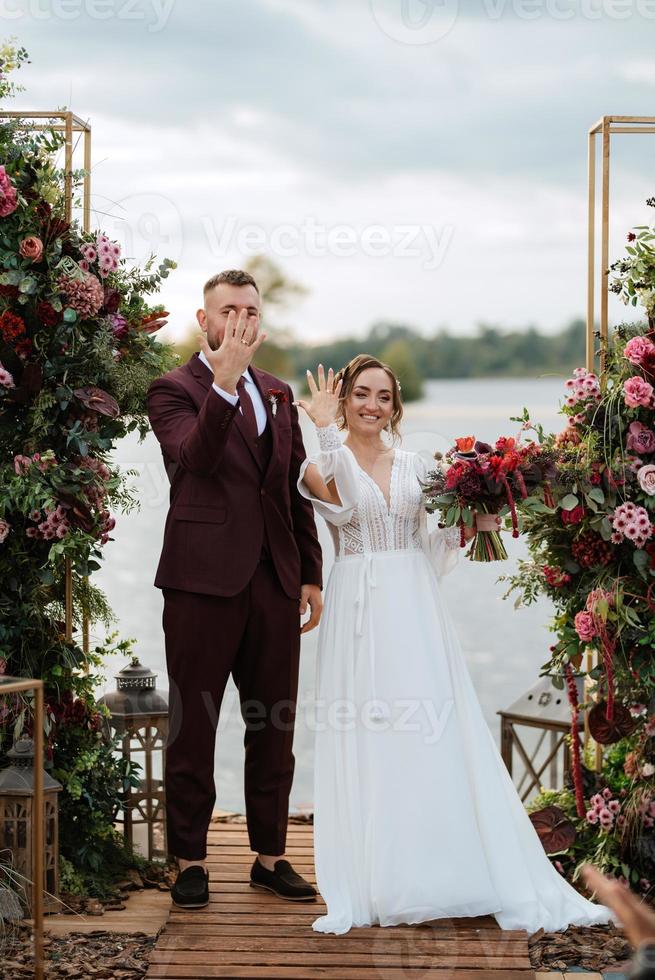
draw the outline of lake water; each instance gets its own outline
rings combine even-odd
[[[527,554],[524,543],[504,534],[509,561],[487,564],[462,561],[441,583],[460,637],[463,652],[487,721],[497,742],[499,737],[498,709],[505,708],[537,680],[540,666],[548,660],[550,604],[544,600],[526,609],[514,610],[513,599],[503,601],[504,583],[496,583],[497,575],[514,571],[517,559]],[[169,490],[157,441],[150,433],[142,444],[132,437],[121,442],[114,457],[119,465],[139,471],[132,480],[141,501],[140,510],[116,517],[115,540],[105,547],[105,565],[93,579],[106,594],[116,615],[121,637],[135,637],[139,659],[158,673],[158,688],[167,689],[162,619],[163,595],[152,585],[160,552]],[[430,453],[448,448],[456,436],[471,435],[492,442],[500,435],[517,435],[518,423],[507,421],[528,406],[532,420],[542,423],[547,431],[557,431],[564,426],[558,408],[563,395],[563,378],[530,379],[454,380],[428,382],[424,399],[406,406],[402,427],[404,448]],[[216,743],[215,774],[218,808],[243,812],[243,730],[236,689],[230,679],[222,707]],[[311,808],[313,745],[312,716],[317,630],[303,636],[294,750],[296,766],[290,806],[300,809]],[[322,519],[317,519],[325,562],[325,583],[333,561],[332,543]],[[106,662],[106,681],[98,693],[115,689],[114,673],[126,664],[122,658],[112,658]],[[306,451],[311,452],[317,447],[313,426],[302,414]],[[103,628],[91,630],[92,643],[104,637]],[[189,655],[193,656],[193,633],[189,633]]]

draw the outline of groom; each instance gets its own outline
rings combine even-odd
[[[229,270],[212,277],[204,286],[204,306],[196,314],[203,333],[201,351],[151,384],[147,395],[149,420],[160,445],[171,488],[162,551],[154,584],[164,592],[163,624],[170,689],[170,731],[166,754],[165,783],[169,851],[177,857],[179,871],[171,892],[175,904],[187,908],[206,906],[209,900],[206,861],[207,831],[216,796],[213,776],[215,736],[222,696],[230,672],[238,688],[245,729],[245,801],[250,847],[257,853],[250,874],[250,885],[268,890],[288,900],[315,900],[316,889],[295,872],[285,856],[289,796],[294,768],[292,746],[298,681],[300,634],[316,627],[321,615],[322,562],[312,506],[297,490],[298,471],[305,454],[292,391],[286,383],[250,363],[267,335],[260,333],[261,299],[255,280],[245,271]],[[309,605],[310,619],[299,627]]]

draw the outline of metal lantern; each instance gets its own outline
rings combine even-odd
[[[571,711],[566,689],[560,690],[553,685],[551,676],[542,678],[508,708],[497,712],[501,718],[501,754],[509,773],[513,777],[513,765],[515,748],[523,764],[524,770],[516,787],[524,803],[534,791],[538,794],[545,783],[543,774],[548,769],[550,789],[561,788],[571,763],[569,747],[564,737],[571,732]],[[576,676],[575,680],[578,693],[578,702],[582,701],[584,676]],[[578,720],[578,729],[583,729],[584,721],[581,713]],[[522,739],[530,739],[531,744],[528,749],[523,743]],[[524,727],[532,731],[521,733],[516,729]],[[536,729],[540,734],[535,739]]]
[[[8,851],[11,856],[11,868],[21,877],[17,883],[24,886],[28,908],[32,907],[31,873],[32,869],[33,824],[36,814],[34,783],[34,744],[31,738],[18,739],[5,756],[10,760],[10,765],[0,771],[0,848]],[[44,803],[43,866],[45,895],[43,908],[45,912],[60,911],[60,903],[57,899],[59,882],[58,792],[64,787],[45,771],[43,775]]]
[[[156,674],[135,657],[116,676],[117,690],[99,698],[99,703],[107,705],[111,713],[110,724],[113,730],[121,739],[122,756],[132,762],[138,762],[142,768],[139,785],[126,788],[123,794],[123,807],[115,823],[122,824],[125,840],[148,859],[165,859],[167,855],[166,816],[164,779],[166,742],[168,734],[168,701],[166,695],[156,691]]]

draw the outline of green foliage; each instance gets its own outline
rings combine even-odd
[[[318,362],[339,369],[357,354],[364,351],[382,359],[384,350],[396,344],[403,344],[403,358],[410,360],[419,379],[450,379],[480,377],[542,377],[548,374],[564,374],[585,356],[585,330],[583,321],[575,320],[560,333],[543,335],[534,328],[522,331],[507,331],[482,324],[475,335],[456,336],[443,329],[431,336],[426,336],[405,325],[385,323],[375,324],[364,337],[347,337],[316,345],[289,343],[287,347],[293,370],[290,376],[304,378],[307,367],[314,369]],[[407,402],[412,397],[406,397],[403,385],[403,397]]]
[[[394,372],[401,387],[403,402],[410,402],[421,397],[423,389],[422,379],[411,347],[404,340],[398,339],[385,346],[381,353],[380,358],[383,362],[388,363]]]

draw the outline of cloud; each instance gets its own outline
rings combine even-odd
[[[650,113],[653,71],[649,35],[638,20],[522,18],[510,3],[502,8],[460,4],[456,23],[436,44],[403,43],[381,28],[368,2],[293,0],[177,0],[159,32],[150,31],[152,20],[120,17],[122,0],[114,0],[116,15],[104,22],[83,13],[90,0],[81,0],[79,17],[23,18],[12,26],[33,55],[18,106],[43,108],[67,103],[93,123],[93,200],[97,218],[139,259],[150,249],[181,262],[165,288],[175,327],[190,320],[198,300],[199,285],[212,271],[242,262],[254,240],[311,290],[293,323],[304,336],[319,337],[365,329],[373,319],[404,319],[427,331],[444,322],[461,332],[483,319],[520,325],[531,321],[553,329],[584,309],[586,226],[586,131],[602,113]],[[650,193],[655,140],[626,138],[613,149],[613,255],[622,248],[623,235]],[[310,240],[313,222],[332,243],[324,255]],[[400,247],[407,225],[417,229],[413,246]],[[142,12],[155,0],[138,0]]]

